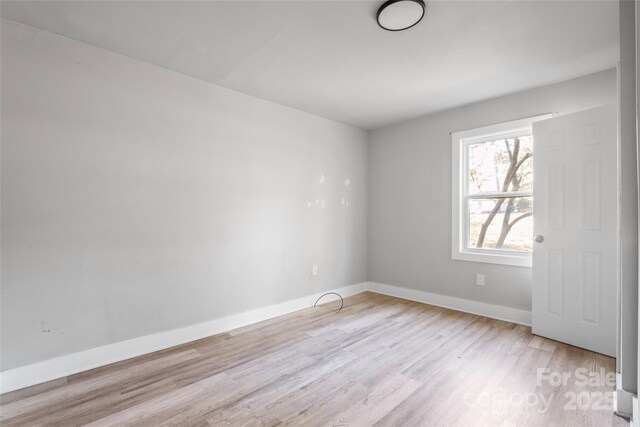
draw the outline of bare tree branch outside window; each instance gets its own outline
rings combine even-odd
[[[477,196],[469,200],[470,212],[470,228],[469,243],[470,247],[526,251],[531,251],[532,215],[532,164],[533,156],[531,135],[489,141],[471,146],[469,150],[468,178],[469,192]],[[518,196],[506,197],[481,198],[483,193],[518,193]]]

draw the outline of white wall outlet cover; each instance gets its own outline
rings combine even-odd
[[[476,285],[479,286],[484,286],[485,284],[485,278],[484,274],[476,274]]]
[[[312,267],[312,274],[313,276],[317,276],[318,274],[318,265],[314,264]]]

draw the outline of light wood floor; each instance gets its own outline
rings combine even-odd
[[[589,372],[614,371],[614,359],[532,335],[528,327],[367,292],[345,300],[345,308],[338,313],[333,302],[180,346],[0,396],[0,419],[2,426],[73,425],[296,425],[513,426],[623,426],[627,423],[612,414],[611,405],[601,404],[599,395],[607,399],[614,388],[606,385],[577,386],[573,377],[563,386],[554,386],[547,381],[537,384],[537,369],[548,367],[551,372],[573,372],[582,367]],[[565,410],[572,392],[577,396],[587,392],[575,410]],[[549,404],[547,409],[531,396],[543,396]]]

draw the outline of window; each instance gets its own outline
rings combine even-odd
[[[453,190],[452,259],[530,267],[533,231],[533,149],[532,122],[551,117],[545,115],[452,134],[453,146]]]

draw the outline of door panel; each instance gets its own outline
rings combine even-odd
[[[599,253],[587,252],[580,252],[580,278],[581,316],[581,320],[597,325],[599,317],[599,292],[602,287],[600,273],[600,266],[601,262]]]
[[[534,234],[543,236],[544,241],[534,243],[533,258],[532,324],[534,333],[611,356],[615,356],[616,328],[617,260],[617,148],[616,113],[614,105],[594,109],[533,123],[535,157],[534,168]]]
[[[546,282],[548,300],[547,313],[562,316],[564,315],[564,253],[560,250],[549,250],[547,253],[547,260],[546,265],[547,269]]]
[[[551,164],[546,167],[547,183],[547,189],[548,201],[546,207],[546,214],[548,227],[558,229],[562,229],[564,226],[564,169],[563,164]]]

